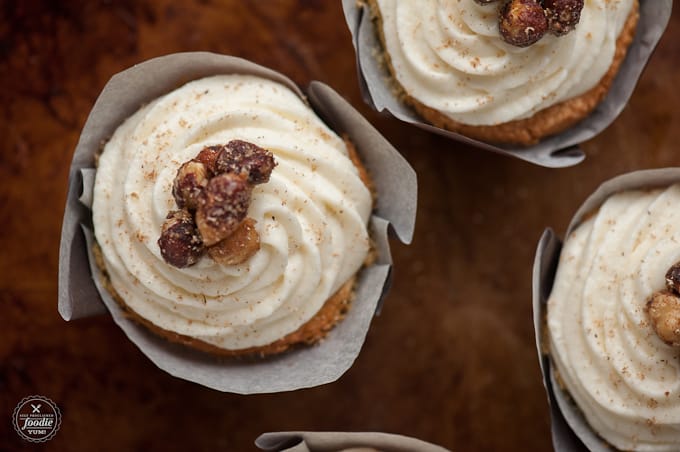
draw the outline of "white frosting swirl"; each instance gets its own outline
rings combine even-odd
[[[503,1],[481,6],[473,0],[375,0],[380,8],[386,48],[399,83],[411,97],[461,123],[471,125],[494,125],[528,117],[543,109],[570,98],[578,96],[595,87],[608,70],[614,58],[616,42],[635,0],[586,0],[580,21],[575,30],[562,37],[547,34],[535,44],[524,48],[515,47],[504,42],[498,31],[498,9]]]
[[[680,260],[680,185],[674,185],[664,190],[622,192],[610,197],[593,216],[583,223],[569,236],[564,245],[548,306],[548,322],[551,356],[561,379],[593,428],[612,445],[624,450],[655,451],[680,451],[680,352],[660,340],[651,327],[644,306],[648,296],[665,287],[665,274],[669,267]]]
[[[319,119],[301,99],[285,86],[266,79],[242,75],[221,75],[193,81],[143,107],[118,128],[100,157],[94,191],[93,218],[97,242],[101,247],[113,287],[132,310],[159,327],[231,350],[267,345],[298,329],[318,312],[328,298],[359,270],[369,250],[367,224],[372,206],[371,195],[349,157],[345,143]],[[179,165],[193,158],[204,146],[225,144],[234,138],[248,141],[272,151],[278,164],[267,183],[255,187],[247,216],[256,220],[262,248],[245,263],[234,266],[221,266],[205,255],[196,265],[181,270],[166,264],[161,256],[157,242],[166,213],[177,208],[170,189]]]

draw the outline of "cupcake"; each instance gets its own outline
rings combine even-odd
[[[635,189],[629,186],[609,194],[601,206],[584,217],[568,235],[561,252],[553,285],[547,304],[547,346],[558,391],[566,393],[593,431],[605,443],[620,450],[651,451],[676,451],[680,449],[680,272],[677,265],[680,260],[680,234],[675,207],[680,200],[680,184],[675,183],[663,188]],[[569,406],[560,406],[570,424],[582,441],[587,434],[574,423]],[[639,185],[639,174],[616,180],[609,187],[623,187],[628,180]],[[651,176],[658,180],[669,175],[657,173]]]
[[[295,83],[280,73],[236,57],[205,52],[184,52],[153,58],[113,75],[101,92],[81,132],[70,167],[69,182],[60,243],[58,309],[65,321],[106,313],[136,347],[161,370],[173,376],[220,391],[244,394],[283,392],[327,384],[341,378],[359,355],[372,321],[389,289],[392,264],[387,231],[406,244],[412,240],[418,191],[415,172],[394,147],[331,87],[313,80],[303,93]],[[129,140],[148,135],[144,148],[155,142],[159,149],[137,154],[126,146],[119,149],[127,158],[112,167],[109,198],[130,192],[118,205],[109,199],[110,213],[97,209],[110,238],[97,238],[93,226],[94,183],[102,174],[106,156],[100,156],[104,144],[127,140],[120,128],[136,129]],[[217,235],[196,233],[207,218],[192,201],[191,174],[204,189],[210,184],[235,188],[224,197],[241,201],[227,206],[232,221],[215,223],[217,234],[230,232],[225,247],[210,250]],[[213,76],[239,78],[245,82],[232,87],[227,98],[211,102],[209,97],[227,89],[224,85],[200,90],[180,109],[171,96],[189,81],[211,80]],[[238,297],[217,306],[209,301],[220,293],[241,291]],[[202,315],[209,322],[240,314],[222,328],[192,319]],[[171,326],[189,326],[196,323],[207,325],[196,334],[184,330],[172,331]],[[250,331],[239,322],[258,315],[265,319]],[[150,184],[155,188],[144,196],[151,205],[138,208],[142,195],[136,190]],[[211,122],[194,116],[199,109],[216,114]],[[140,289],[152,302],[148,305],[130,295]],[[268,359],[228,359],[244,355],[272,354]],[[120,257],[103,249],[128,244]],[[257,216],[257,206],[273,209],[273,216]],[[279,283],[281,297],[263,298]],[[287,279],[283,273],[289,264],[300,270]],[[255,283],[256,272],[266,264],[273,264]],[[116,212],[125,214],[121,224],[109,222]],[[231,280],[231,286],[213,284],[218,277]],[[204,180],[196,170],[196,161],[205,165]],[[141,258],[130,260],[124,253],[135,253]],[[245,80],[256,80],[263,92]],[[176,133],[184,143],[168,139]],[[242,339],[228,332],[242,331]],[[152,112],[160,113],[154,118],[144,120]],[[316,341],[315,346],[293,346]],[[289,294],[306,294],[294,300]],[[323,307],[304,306],[311,301]],[[274,186],[285,183],[284,192]],[[250,283],[252,292],[241,290]],[[257,295],[254,305],[244,308]]]
[[[131,318],[167,340],[218,355],[277,354],[295,345],[317,343],[346,314],[352,300],[357,273],[370,257],[371,246],[367,227],[372,208],[371,182],[350,141],[342,138],[326,126],[299,96],[281,83],[254,75],[230,74],[196,79],[148,103],[122,123],[104,146],[97,164],[92,213],[97,249],[97,263],[105,276],[105,287]]]
[[[605,97],[633,39],[639,15],[637,0],[604,1],[558,0],[515,0],[500,2],[489,0],[466,0],[445,2],[406,0],[368,0],[382,45],[382,56],[394,81],[394,93],[432,125],[484,142],[521,146],[530,146],[549,136],[560,133],[585,118]]]

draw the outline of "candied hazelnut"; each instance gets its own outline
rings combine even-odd
[[[192,210],[196,209],[202,192],[208,183],[208,173],[206,167],[203,163],[192,160],[183,164],[178,170],[173,183],[172,193],[178,207]]]
[[[157,242],[163,259],[169,264],[179,268],[187,267],[196,263],[202,255],[204,250],[203,243],[197,229],[191,214],[185,210],[178,210],[176,211],[171,211],[167,216],[162,226],[161,235]]]
[[[257,252],[260,248],[260,240],[259,235],[255,227],[256,221],[251,218],[246,218],[230,236],[208,248],[208,255],[216,262],[223,265],[237,265],[243,263]]]
[[[669,268],[665,276],[666,284],[667,289],[677,294],[680,294],[680,261]]]
[[[268,182],[271,173],[276,164],[272,153],[252,143],[240,140],[233,140],[223,147],[215,163],[216,174],[228,173],[245,174],[249,182],[254,185]]]
[[[543,0],[543,6],[548,22],[548,27],[550,32],[557,36],[565,35],[574,29],[580,18],[581,12],[584,6],[584,0]]]
[[[196,213],[196,222],[205,246],[210,246],[224,239],[233,233],[246,216],[252,189],[245,176],[241,174],[225,173],[212,178],[203,192]]]
[[[646,308],[648,314],[653,328],[658,337],[667,344],[673,346],[680,347],[680,298],[676,295],[669,291],[663,290],[653,294],[647,299]]]
[[[223,146],[219,145],[214,146],[208,146],[201,150],[197,156],[193,160],[204,164],[208,172],[208,177],[212,177],[215,173],[215,163],[220,151],[222,150]]]
[[[537,0],[512,0],[503,5],[500,12],[499,21],[499,30],[502,37],[509,44],[520,47],[526,47],[536,42],[544,35],[548,28],[548,22],[543,9]]]

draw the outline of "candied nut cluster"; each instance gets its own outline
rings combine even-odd
[[[503,39],[509,44],[520,47],[527,47],[538,41],[548,32],[558,36],[564,35],[573,30],[580,19],[581,12],[584,6],[584,0],[506,0],[499,11],[499,31]],[[478,4],[487,5],[498,0],[475,0]]]
[[[277,164],[271,152],[251,143],[239,140],[233,140],[225,145],[205,147],[195,158],[181,165],[173,182],[172,193],[179,210],[171,210],[162,226],[158,244],[163,258],[168,264],[181,268],[194,265],[205,252],[218,263],[225,265],[235,265],[243,262],[260,249],[259,235],[255,229],[255,220],[246,218],[253,186],[268,182],[272,171]]]
[[[666,289],[653,293],[647,300],[645,308],[651,322],[651,325],[658,337],[667,344],[676,347],[680,347],[680,262],[670,267],[665,276],[666,282]]]

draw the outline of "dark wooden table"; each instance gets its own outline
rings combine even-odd
[[[339,3],[325,0],[273,1],[29,1],[0,2],[0,220],[0,449],[91,450],[254,450],[253,441],[261,432],[293,429],[390,431],[418,437],[458,451],[505,451],[550,450],[548,411],[536,357],[531,316],[530,272],[536,243],[546,225],[562,233],[577,206],[603,180],[629,170],[680,165],[680,118],[680,14],[677,10],[629,105],[610,129],[583,146],[589,158],[572,169],[551,170],[476,150],[406,126],[370,111],[360,99],[355,72],[354,53]],[[315,78],[331,85],[362,111],[407,158],[418,173],[420,186],[417,231],[411,247],[394,243],[395,281],[381,316],[375,319],[362,352],[352,369],[335,384],[291,393],[251,396],[224,394],[174,378],[153,366],[106,316],[65,323],[56,311],[58,247],[69,164],[81,127],[101,88],[114,73],[150,57],[188,50],[206,50],[240,56],[284,72],[303,86]],[[56,401],[63,411],[63,424],[55,439],[44,445],[22,443],[11,427],[10,416],[17,401],[30,394],[42,394]]]

